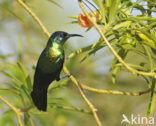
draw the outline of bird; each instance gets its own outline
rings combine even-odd
[[[76,34],[70,34],[66,32],[62,31],[55,31],[50,37],[48,41],[46,46],[39,57],[36,67],[34,77],[33,85],[33,89],[31,93],[32,100],[37,109],[41,111],[47,111],[47,90],[49,86],[54,80],[59,81],[60,79],[60,73],[63,67],[64,62],[65,58],[64,50],[63,46],[66,41],[71,37],[76,37],[74,36],[83,37],[82,35]]]

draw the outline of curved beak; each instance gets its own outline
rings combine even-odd
[[[82,35],[76,34],[69,34],[69,37],[74,37],[78,36],[79,37],[84,37]]]

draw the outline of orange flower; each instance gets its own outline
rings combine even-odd
[[[85,31],[87,31],[91,29],[93,25],[92,24],[87,17],[83,14],[79,14],[78,18],[78,22],[79,26],[86,28],[89,28]],[[95,22],[99,21],[100,19],[101,21],[101,15],[98,14],[100,13],[96,10],[88,13]]]
[[[78,18],[78,22],[79,26],[84,27],[91,27],[93,25],[91,23],[85,15],[81,14],[79,14]]]

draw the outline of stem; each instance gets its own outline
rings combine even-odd
[[[49,39],[50,35],[50,34],[46,28],[40,20],[35,14],[36,13],[33,13],[27,5],[21,0],[17,0],[18,3],[30,14],[39,25],[45,34],[46,35],[47,35]]]
[[[0,100],[4,102],[6,104],[15,112],[19,125],[19,126],[23,126],[20,116],[22,115],[21,111],[8,102],[8,101],[1,96],[0,95]]]
[[[119,91],[111,90],[97,89],[87,86],[83,84],[81,84],[81,86],[82,88],[87,90],[90,91],[97,93],[107,94],[120,95],[134,96],[138,96],[151,92],[151,89],[145,90],[147,91],[135,92],[129,92]]]
[[[102,126],[102,125],[98,117],[96,111],[97,113],[97,110],[93,105],[87,98],[83,92],[80,85],[77,81],[73,76],[71,76],[69,77],[76,86],[78,89],[81,95],[88,105],[91,110],[96,121],[98,126]],[[68,69],[64,66],[64,68],[63,69],[66,74],[70,74],[69,73]]]

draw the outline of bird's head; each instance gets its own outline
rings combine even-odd
[[[51,36],[49,40],[52,42],[53,42],[63,45],[68,38],[73,37],[77,37],[75,36],[82,37],[84,36],[77,34],[71,34],[61,31],[57,31],[55,32],[51,35]]]

